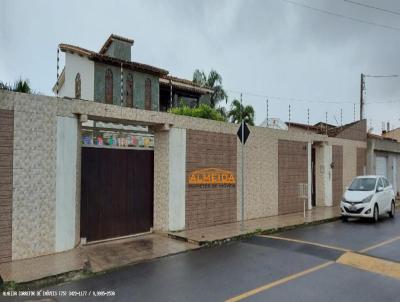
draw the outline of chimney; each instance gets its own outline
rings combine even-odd
[[[130,39],[119,36],[112,34],[110,36],[104,44],[99,52],[101,54],[109,56],[115,58],[127,61],[131,61],[131,49],[133,45],[134,41]]]
[[[387,132],[391,131],[390,130],[390,122],[387,122]]]

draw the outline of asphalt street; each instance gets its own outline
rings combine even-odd
[[[384,267],[398,267],[400,259],[400,215],[394,219],[384,218],[377,224],[366,221],[351,221],[344,223],[340,221],[288,231],[268,236],[256,236],[247,240],[210,248],[192,251],[139,264],[101,275],[48,288],[57,291],[88,291],[115,291],[115,297],[54,297],[52,301],[233,301],[391,301],[400,301],[400,279],[393,276],[393,268],[390,272]],[[35,299],[20,299],[15,301],[35,301]],[[360,253],[369,257],[358,259]],[[349,265],[353,260],[359,267]],[[8,302],[12,299],[0,298]]]

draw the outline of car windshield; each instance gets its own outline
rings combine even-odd
[[[377,178],[355,178],[352,183],[348,190],[353,191],[372,191],[375,189],[376,179]]]

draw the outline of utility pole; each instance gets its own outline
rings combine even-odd
[[[270,100],[266,99],[266,115],[267,125],[267,129],[269,126],[269,101]]]
[[[324,134],[328,135],[328,112],[326,112],[325,119],[325,131],[326,133]]]
[[[343,112],[341,107],[340,112],[340,125],[342,128],[343,124]]]
[[[364,100],[365,82],[365,76],[362,72],[361,74],[360,83],[360,120],[364,119],[363,118],[364,108]]]
[[[59,60],[60,50],[58,46],[57,48],[57,70],[56,87],[56,97],[59,97]]]
[[[362,73],[361,72],[360,89],[360,119],[361,121],[364,117],[364,109],[365,101],[364,97],[365,93],[365,79],[366,77],[371,78],[398,78],[400,75],[395,74],[383,75],[366,75]]]

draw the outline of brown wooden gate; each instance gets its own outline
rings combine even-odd
[[[85,237],[89,241],[99,240],[149,231],[153,224],[153,182],[154,152],[150,150],[136,150],[114,149],[83,147],[82,152],[81,189],[81,237]]]

